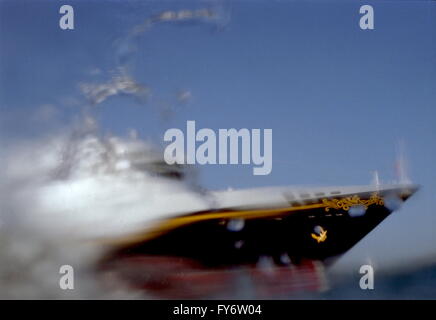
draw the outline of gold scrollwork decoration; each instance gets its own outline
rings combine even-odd
[[[331,209],[341,209],[347,211],[353,206],[363,206],[366,210],[371,204],[380,205],[384,205],[383,198],[379,197],[377,193],[373,193],[368,200],[364,200],[360,199],[360,197],[356,195],[349,197],[338,199],[323,199],[322,201],[325,206],[325,211],[329,211]]]

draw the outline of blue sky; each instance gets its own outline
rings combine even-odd
[[[382,264],[388,261],[402,261],[423,255],[436,255],[436,213],[436,125],[436,3],[431,1],[203,1],[199,2],[177,1],[2,1],[0,5],[0,132],[4,141],[45,133],[47,127],[28,115],[46,104],[55,109],[58,122],[66,123],[79,114],[86,101],[79,91],[79,84],[104,82],[110,78],[111,71],[124,66],[138,82],[151,88],[153,95],[147,104],[139,103],[130,97],[116,96],[95,107],[93,111],[101,123],[103,131],[124,135],[130,127],[137,129],[140,136],[162,144],[165,130],[171,128],[185,128],[187,120],[195,120],[198,128],[273,128],[273,170],[269,176],[252,176],[252,166],[205,166],[200,168],[200,183],[210,189],[281,185],[343,185],[366,184],[371,180],[371,171],[378,170],[383,183],[394,179],[395,146],[399,140],[405,141],[411,179],[422,186],[420,192],[350,252],[350,257],[362,260],[368,256]],[[216,21],[156,24],[138,38],[125,40],[132,28],[151,16],[166,10],[204,8],[212,8],[220,14]],[[70,3],[75,8],[75,30],[64,31],[59,28],[59,6]],[[375,9],[375,30],[364,31],[359,28],[359,6],[370,3]],[[177,93],[189,90],[193,98],[186,104],[177,103]],[[161,106],[171,106],[174,112],[169,118],[161,117]],[[133,51],[125,51],[126,43]]]

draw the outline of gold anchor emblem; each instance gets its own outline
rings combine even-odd
[[[319,235],[318,235],[314,233],[311,234],[311,237],[317,241],[318,243],[323,242],[327,239],[327,230],[325,230],[321,227],[319,227]]]

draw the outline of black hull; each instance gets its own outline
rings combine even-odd
[[[346,210],[331,210],[327,212],[322,208],[294,212],[286,216],[262,218],[243,221],[245,226],[239,231],[229,231],[227,220],[211,220],[203,221],[182,227],[145,242],[129,246],[118,251],[116,255],[156,255],[189,258],[207,267],[216,268],[243,265],[256,264],[262,256],[272,257],[277,264],[283,264],[283,255],[287,254],[294,264],[307,259],[328,262],[328,259],[345,253],[388,216],[391,212],[387,207],[371,205],[363,216],[351,217]],[[320,226],[327,232],[325,241],[318,242],[312,235],[316,226]]]
[[[386,206],[385,196],[379,196],[375,193],[364,193],[357,195],[351,195],[336,199],[323,199],[318,202],[306,203],[277,210],[233,211],[198,213],[187,217],[193,222],[176,223],[177,227],[155,233],[152,238],[140,240],[111,252],[111,257],[137,255],[177,257],[189,259],[207,268],[224,268],[256,264],[262,256],[271,257],[277,265],[289,264],[289,260],[296,266],[301,261],[314,260],[329,264],[332,258],[339,256],[351,248],[392,213],[392,206]],[[401,202],[406,200],[411,194],[396,194],[395,199]],[[357,216],[352,210],[358,206],[363,211]],[[230,227],[236,222],[237,227]]]
[[[386,218],[395,209],[389,203],[390,197],[399,202],[406,200],[412,193],[391,193],[380,195],[373,193],[363,193],[334,198],[323,199],[317,202],[291,203],[291,207],[260,210],[228,210],[198,213],[165,221],[159,228],[136,239],[128,244],[112,249],[99,265],[100,271],[109,271],[123,281],[135,287],[156,293],[163,297],[180,297],[185,298],[187,293],[197,293],[199,297],[225,289],[231,293],[236,287],[241,274],[247,275],[257,290],[270,292],[271,288],[281,288],[286,292],[305,290],[319,290],[324,287],[323,274],[324,266],[328,265],[337,257],[345,253]],[[355,208],[361,209],[356,213]]]

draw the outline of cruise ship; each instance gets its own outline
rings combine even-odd
[[[224,292],[232,292],[243,282],[254,288],[246,291],[259,293],[254,297],[269,297],[304,290],[322,290],[326,285],[323,271],[362,239],[418,190],[418,186],[403,178],[399,184],[380,184],[377,178],[371,185],[362,186],[300,187],[276,187],[218,191],[205,191],[189,181],[193,175],[189,167],[165,164],[161,154],[137,138],[124,139],[112,137],[104,138],[89,134],[74,142],[65,156],[64,166],[57,169],[55,177],[31,194],[34,204],[31,215],[26,216],[26,221],[34,229],[41,229],[41,234],[52,234],[54,239],[74,239],[98,245],[101,249],[95,270],[105,284],[119,283],[165,298],[206,298]],[[58,157],[49,157],[56,165]]]
[[[121,277],[129,280],[130,284],[140,288],[156,290],[165,297],[201,297],[210,292],[234,282],[245,272],[262,297],[304,290],[321,290],[326,287],[324,276],[324,268],[329,266],[362,239],[419,189],[415,184],[382,185],[304,188],[281,187],[222,191],[209,194],[216,205],[213,209],[197,212],[190,212],[160,221],[154,228],[117,239],[110,252],[100,264],[103,269],[118,270]]]

